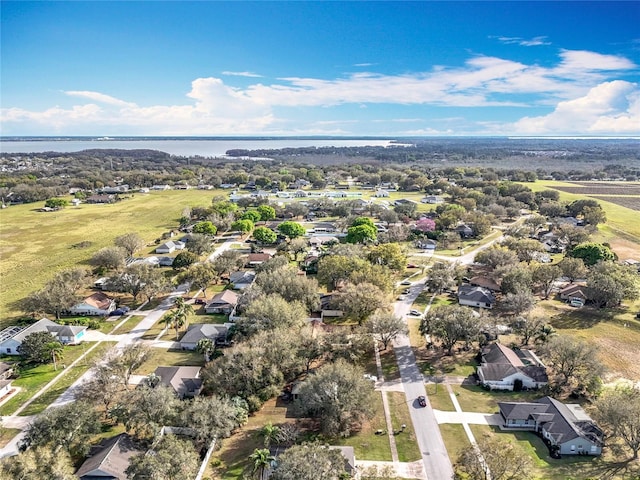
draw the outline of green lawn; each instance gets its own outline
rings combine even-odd
[[[543,396],[542,392],[508,392],[488,391],[479,386],[469,385],[453,385],[452,388],[463,411],[483,413],[495,413],[498,409],[497,402],[522,401],[532,401]]]
[[[400,373],[395,355],[393,348],[390,345],[387,350],[380,352],[380,359],[383,373],[385,381],[389,381],[396,380],[400,379]]]
[[[21,432],[21,430],[19,429],[6,428],[0,427],[0,448],[2,448],[7,445],[8,442]]]
[[[615,459],[607,452],[601,457],[579,456],[565,456],[560,459],[553,459],[549,456],[548,449],[539,437],[531,432],[502,432],[498,428],[480,425],[469,425],[477,441],[484,436],[496,436],[502,440],[511,442],[523,453],[531,458],[534,466],[532,480],[582,480],[599,479],[618,480],[639,478],[640,468],[637,462],[625,463],[620,459]]]
[[[152,347],[149,359],[140,366],[134,373],[140,375],[147,375],[153,372],[159,366],[204,366],[204,359],[203,355],[197,352],[180,350],[165,349]]]
[[[461,424],[441,424],[439,426],[441,435],[445,444],[446,449],[452,462],[455,463],[461,452],[465,449],[469,448],[471,445]]]
[[[443,411],[455,411],[451,398],[445,385],[432,383],[425,385],[430,404],[432,408]]]
[[[403,392],[387,392],[391,418],[394,431],[398,432],[395,436],[395,440],[398,453],[399,461],[404,462],[411,462],[421,459],[421,453],[416,438],[410,414],[406,396]],[[400,426],[404,424],[408,427],[402,432]]]
[[[140,315],[133,315],[123,323],[119,325],[117,329],[113,331],[109,333],[118,334],[126,334],[131,332],[145,317]],[[112,328],[116,325],[111,325]]]
[[[90,368],[94,365],[96,361],[104,357],[105,353],[117,343],[115,342],[103,342],[93,350],[80,362],[72,367],[67,367],[64,375],[48,390],[34,401],[24,410],[19,414],[24,416],[33,415],[40,413],[45,409]]]
[[[386,434],[377,435],[376,430],[387,432],[387,428],[382,401],[381,392],[375,392],[374,415],[370,422],[365,423],[360,431],[347,438],[331,439],[328,444],[334,445],[353,446],[355,451],[355,457],[361,460],[384,461],[391,461],[391,453],[388,435]]]
[[[53,364],[45,364],[43,365],[31,366],[24,369],[19,373],[19,378],[13,381],[13,386],[21,388],[21,391],[5,404],[0,407],[0,415],[10,415],[35,394],[39,390],[50,381],[62,373],[62,369],[54,370]],[[69,365],[93,345],[92,342],[80,345],[64,347],[63,363]],[[83,364],[87,362],[80,362],[79,368],[89,368]]]
[[[8,326],[21,313],[15,302],[31,292],[41,288],[58,270],[80,266],[88,266],[87,262],[96,251],[103,247],[112,245],[115,237],[134,231],[147,241],[150,247],[165,232],[175,227],[183,209],[187,206],[207,206],[215,194],[227,194],[222,191],[204,191],[194,190],[155,192],[145,195],[137,195],[112,205],[97,205],[83,204],[77,208],[68,207],[60,211],[45,213],[37,211],[43,202],[13,206],[0,210],[0,264],[3,280],[0,285],[0,327]],[[89,246],[77,246],[82,242],[90,242]]]

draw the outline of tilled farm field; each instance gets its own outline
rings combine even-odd
[[[601,195],[589,195],[589,197],[616,204],[633,210],[640,211],[640,196],[623,196]]]

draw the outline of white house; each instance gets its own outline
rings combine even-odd
[[[97,292],[87,297],[81,302],[70,308],[68,313],[72,315],[106,316],[116,308],[116,302],[103,293],[101,292]]]
[[[532,402],[498,402],[501,416],[504,422],[502,428],[528,429],[538,432],[550,444],[552,449],[561,455],[601,455],[604,442],[604,433],[579,404],[565,404],[547,396]]]
[[[513,391],[516,383],[520,383],[522,389],[537,389],[548,384],[548,379],[545,366],[533,352],[525,349],[513,350],[499,343],[493,343],[482,349],[481,365],[477,367],[477,374],[482,385],[492,390],[506,390]]]
[[[36,322],[26,327],[18,326],[12,326],[6,328],[0,332],[0,354],[15,355],[20,355],[19,347],[27,336],[33,333],[42,332],[46,332],[51,334],[53,340],[57,340],[64,344],[75,344],[80,342],[87,328],[82,326],[74,326],[60,325],[46,318],[42,318]]]
[[[458,289],[457,295],[459,304],[462,305],[489,309],[492,308],[495,301],[495,297],[491,291],[485,288],[469,285],[461,285]]]
[[[186,246],[184,242],[178,241],[169,241],[155,248],[155,253],[164,254],[171,253],[177,250],[183,250]]]

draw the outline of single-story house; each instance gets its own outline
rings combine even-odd
[[[238,290],[243,290],[251,285],[254,281],[256,276],[255,272],[251,271],[238,271],[232,272],[229,276],[229,282],[233,289]]]
[[[336,236],[322,235],[316,235],[310,237],[308,241],[311,246],[317,248],[323,245],[340,243],[338,238]]]
[[[486,288],[469,285],[460,285],[457,293],[459,305],[491,309],[496,300],[492,292]]]
[[[227,343],[229,330],[233,325],[232,323],[227,323],[223,324],[193,324],[188,327],[187,331],[180,340],[180,347],[184,350],[195,350],[199,340],[206,338],[213,340],[217,344],[221,344],[223,345]]]
[[[93,288],[97,289],[98,290],[107,290],[108,288],[109,277],[102,277],[98,279],[93,283]]]
[[[418,248],[426,250],[435,250],[438,243],[434,240],[426,238],[422,238],[424,239],[417,239],[414,243],[415,247]]]
[[[174,257],[166,256],[157,256],[158,261],[158,265],[168,267],[172,266],[174,261]]]
[[[474,236],[474,232],[472,228],[467,225],[459,225],[453,230],[459,234],[461,238],[470,238]]]
[[[111,312],[116,309],[116,301],[110,298],[102,292],[97,292],[87,297],[81,302],[75,305],[69,309],[68,313],[72,315],[106,316]]]
[[[127,433],[123,433],[114,437],[104,440],[100,445],[93,447],[88,457],[75,474],[81,480],[125,480],[128,478],[125,472],[129,465],[130,460],[133,456],[144,452],[135,445],[131,437]]]
[[[532,351],[524,349],[514,350],[498,343],[493,343],[483,348],[481,355],[481,365],[477,367],[477,372],[480,382],[491,390],[506,390],[513,391],[515,383],[519,381],[524,389],[537,389],[548,384],[548,378],[545,366]]]
[[[398,206],[403,205],[415,205],[419,204],[416,201],[408,199],[397,199],[394,203],[394,205]]]
[[[95,194],[90,196],[85,199],[85,203],[92,204],[106,204],[115,203],[117,199],[115,195],[111,194]]]
[[[380,189],[375,192],[374,197],[381,198],[385,198],[389,197],[390,193],[388,191]]]
[[[560,290],[559,294],[561,299],[564,300],[573,305],[583,306],[587,299],[586,292],[586,288],[587,288],[585,284],[572,284]]]
[[[47,330],[53,334],[55,334],[55,336],[60,343],[67,345],[74,345],[81,342],[85,334],[88,327],[84,326],[62,325],[56,325],[54,326],[48,326]]]
[[[579,404],[565,404],[547,396],[530,403],[522,402],[498,402],[500,413],[504,421],[504,428],[529,429],[540,433],[560,455],[600,455],[602,451],[604,435],[602,431],[583,409]]]
[[[434,204],[439,204],[444,203],[444,199],[442,196],[434,195],[429,195],[427,196],[421,200],[423,202],[421,203]]]
[[[247,256],[247,260],[246,265],[248,267],[254,267],[263,263],[271,258],[271,255],[267,253],[252,253]]]
[[[344,311],[336,309],[333,305],[333,294],[325,294],[320,296],[320,307],[321,319],[328,318],[339,318],[344,316]]]
[[[155,248],[155,253],[164,254],[171,253],[177,250],[182,250],[186,247],[185,243],[177,240],[175,241],[172,240],[164,243]]]
[[[487,276],[477,275],[470,279],[469,283],[473,286],[481,287],[493,291],[500,291],[501,289],[500,285],[492,278]]]
[[[36,322],[26,327],[16,326],[11,326],[6,328],[0,332],[0,354],[19,355],[19,348],[25,338],[32,333],[43,332],[49,332],[48,327],[55,327],[59,325],[46,318],[42,318]]]
[[[205,312],[209,314],[222,314],[229,315],[237,305],[239,296],[231,290],[225,290],[217,294],[205,305]]]
[[[202,367],[194,366],[160,366],[154,371],[154,375],[160,379],[160,383],[166,386],[171,387],[179,398],[192,397],[199,395],[202,389],[202,379],[198,376]]]
[[[60,325],[46,318],[42,318],[36,322],[26,327],[18,326],[12,326],[6,328],[0,332],[0,354],[19,355],[19,348],[25,338],[32,333],[43,332],[47,332],[51,334],[53,340],[57,340],[64,344],[75,344],[80,342],[88,327],[82,326]]]

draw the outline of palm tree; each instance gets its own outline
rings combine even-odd
[[[196,347],[196,351],[204,355],[205,362],[210,361],[210,357],[215,351],[215,342],[208,338],[202,338],[197,342]]]
[[[176,340],[178,336],[177,317],[177,311],[174,310],[169,312],[163,317],[162,322],[166,324],[167,324],[167,328],[176,328]]]
[[[188,325],[188,319],[189,315],[193,315],[194,311],[193,307],[185,301],[183,297],[177,297],[174,304],[176,308],[176,315],[178,319],[177,323],[180,326],[176,326],[176,332],[178,332],[178,328],[184,326],[185,331]]]
[[[271,455],[269,450],[265,448],[266,449],[255,449],[253,453],[249,456],[249,460],[253,463],[253,468],[252,472],[254,475],[258,473],[257,479],[263,480],[266,469],[271,466],[271,464],[275,459],[275,457]]]
[[[550,324],[545,324],[547,325],[542,326],[535,338],[535,340],[539,342],[544,344],[548,341],[550,337],[552,337],[556,335],[556,331],[555,330]]]
[[[279,442],[281,435],[281,431],[280,427],[269,422],[259,431],[259,435],[263,437],[264,443],[265,448],[269,448],[273,442],[276,444]]]
[[[64,347],[60,342],[54,341],[55,342],[50,342],[45,345],[45,349],[50,356],[54,364],[54,370],[58,371],[57,370],[57,362],[63,358],[64,351]]]

